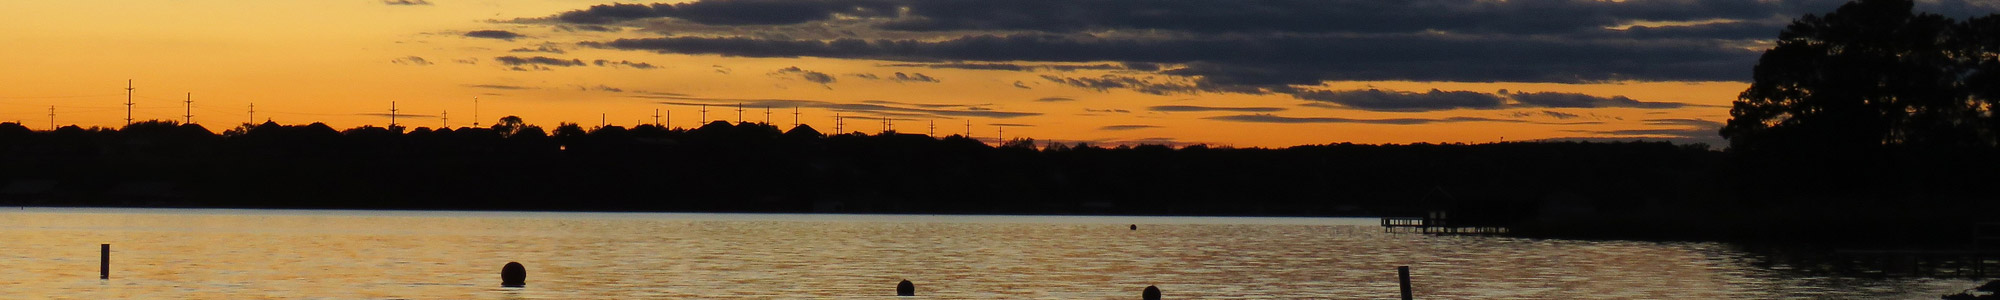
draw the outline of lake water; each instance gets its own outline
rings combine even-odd
[[[1031,216],[941,216],[356,211],[28,208],[0,211],[0,298],[139,299],[235,298],[350,299],[893,299],[895,283],[906,278],[916,283],[919,299],[1137,299],[1144,286],[1159,285],[1168,299],[1392,299],[1398,296],[1395,266],[1411,265],[1418,299],[1932,299],[1979,284],[1969,279],[1859,278],[1799,275],[1760,266],[1762,258],[1725,244],[1545,240],[1382,233],[1375,219]],[[529,271],[526,288],[500,288],[498,270],[510,260],[524,263]],[[98,280],[99,244],[113,244],[111,280]]]

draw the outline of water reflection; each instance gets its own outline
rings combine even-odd
[[[1120,299],[1136,297],[1146,285],[1158,285],[1169,298],[1232,299],[1359,299],[1396,297],[1395,265],[1411,265],[1418,295],[1426,299],[1909,298],[1924,299],[1978,285],[1974,280],[1847,276],[1784,271],[1769,263],[1768,257],[1723,244],[1545,240],[1382,233],[1371,219],[749,215],[319,211],[31,209],[0,213],[0,293],[83,298],[384,298],[569,299],[582,298],[799,299],[891,299],[898,280],[916,282],[919,299]],[[509,261],[523,262],[529,270],[526,289],[500,288],[498,269]],[[113,281],[96,280],[97,244],[113,243]]]

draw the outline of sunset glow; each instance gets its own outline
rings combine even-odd
[[[1250,31],[1125,24],[1086,25],[1075,30],[1014,27],[901,30],[883,25],[926,12],[904,6],[902,14],[861,10],[786,22],[662,16],[582,22],[557,17],[610,1],[549,0],[259,1],[194,0],[190,1],[11,1],[0,5],[10,16],[0,19],[7,72],[0,72],[0,121],[15,121],[42,131],[54,124],[115,127],[124,124],[126,79],[134,82],[132,118],[181,121],[191,92],[193,121],[218,132],[245,122],[326,123],[337,128],[388,124],[392,101],[403,127],[468,126],[515,114],[534,124],[632,125],[653,122],[656,108],[676,127],[692,127],[700,117],[699,104],[709,104],[707,119],[737,121],[736,104],[747,106],[741,121],[762,122],[769,106],[771,123],[789,128],[796,106],[800,122],[831,132],[836,114],[850,118],[845,131],[878,132],[881,118],[892,118],[898,132],[912,133],[964,134],[969,120],[973,137],[993,139],[1005,125],[1005,136],[1105,144],[1168,143],[1264,147],[1332,143],[1484,142],[1551,139],[1658,139],[1719,144],[1715,129],[1728,117],[1728,104],[1745,86],[1760,43],[1773,37],[1783,21],[1690,11],[1674,20],[1617,19],[1598,33],[1537,32],[1452,26],[1474,21],[1437,19],[1420,32],[1279,29]],[[1229,68],[1266,63],[1246,58],[1134,58],[1129,60],[1018,53],[955,56],[927,52],[775,54],[728,49],[695,51],[687,45],[650,49],[615,42],[668,38],[788,41],[876,40],[941,41],[978,36],[1042,36],[1125,45],[1270,37],[1407,38],[1501,47],[1489,60],[1543,61],[1518,54],[1562,50],[1510,45],[1517,41],[1555,39],[1630,51],[1576,59],[1579,67],[1486,74],[1509,65],[1467,71],[1429,63],[1426,55],[1454,56],[1465,49],[1413,53],[1413,57],[1353,58],[1381,66],[1355,66],[1353,77],[1332,69],[1303,78],[1319,84],[1218,84],[1217,75],[1174,71],[1200,67]],[[1359,93],[1313,98],[1311,92],[1364,92],[1414,96],[1380,101],[1423,101],[1430,90],[1500,97],[1496,105],[1370,107],[1350,101]],[[1732,22],[1769,23],[1770,32],[1749,40],[1730,36],[1614,36],[1636,30],[1726,25]],[[1503,91],[1572,97],[1573,105],[1532,104],[1497,93]],[[1685,54],[1725,56],[1701,61],[1616,56]],[[1649,43],[1666,40],[1712,48],[1654,50]],[[1106,53],[1121,55],[1159,50],[1113,48]],[[1368,68],[1413,69],[1420,75],[1394,74]],[[1007,60],[956,59],[965,57],[1015,57]],[[710,0],[717,5],[752,2]],[[1688,65],[1649,65],[1654,60]]]

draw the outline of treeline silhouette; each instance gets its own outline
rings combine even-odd
[[[824,135],[805,125],[786,131],[765,124],[716,122],[692,129],[606,126],[587,130],[567,123],[547,132],[514,119],[491,128],[397,129],[367,126],[338,131],[323,124],[242,126],[217,135],[199,125],[156,121],[140,122],[117,130],[68,127],[39,133],[12,123],[0,124],[0,178],[10,182],[57,182],[45,192],[17,185],[3,195],[12,203],[40,204],[250,207],[828,212],[1197,214],[1204,215],[1365,215],[1416,212],[1460,198],[1520,207],[1558,192],[1607,200],[1607,208],[1670,200],[1705,199],[1722,193],[1711,174],[1723,153],[1663,143],[1544,143],[1369,145],[1339,144],[1270,149],[1241,149],[1150,145],[1106,147],[1014,140],[997,147],[973,139],[890,133]],[[117,194],[118,186],[138,182],[173,187],[156,194]]]
[[[1455,223],[1509,226],[1526,235],[1599,238],[1736,239],[1799,238],[1832,226],[1882,225],[1990,204],[1982,198],[1947,195],[1989,195],[1987,187],[1921,188],[1926,194],[1903,194],[1924,180],[1884,178],[1876,184],[1785,196],[1798,187],[1765,185],[1764,170],[1744,170],[1731,153],[1661,142],[1517,142],[1486,144],[1314,145],[1277,149],[1150,145],[1106,147],[1016,139],[995,147],[976,139],[890,133],[825,135],[806,125],[787,130],[764,124],[714,122],[694,129],[607,126],[589,129],[566,123],[547,131],[510,116],[491,128],[412,129],[365,126],[340,131],[325,125],[246,124],[217,134],[199,125],[157,121],[138,122],[120,129],[65,127],[52,131],[34,131],[13,123],[0,123],[0,204],[78,206],[629,211],[1329,216],[1421,215],[1434,210],[1452,210]],[[1950,167],[1956,170],[1994,167],[1995,163]],[[1868,191],[1834,198],[1829,191]],[[1964,180],[1995,180],[1990,172]],[[1852,238],[1852,231],[1818,238]],[[1856,211],[1884,217],[1855,219]]]

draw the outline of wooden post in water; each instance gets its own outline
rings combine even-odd
[[[1150,286],[1150,285],[1144,289],[1142,293],[1142,300],[1158,300],[1162,299],[1161,291],[1155,286]]]
[[[109,271],[110,244],[101,244],[100,267],[100,279],[108,279]]]
[[[913,283],[910,281],[905,279],[898,283],[896,290],[897,296],[915,296]]]
[[[1409,270],[1409,266],[1399,266],[1398,269],[1401,294],[1401,299],[1406,300],[1413,300],[1413,296]]]

